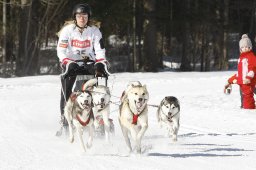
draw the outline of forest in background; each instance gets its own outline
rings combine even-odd
[[[88,3],[92,9],[92,18],[100,23],[100,30],[102,31],[107,53],[107,58],[110,62],[112,72],[155,72],[165,69],[165,63],[171,63],[170,69],[176,69],[180,71],[210,71],[234,69],[239,54],[238,43],[242,34],[246,33],[251,39],[254,47],[255,42],[256,22],[256,0],[106,0],[4,0],[0,0],[0,7],[1,26],[0,31],[1,36],[0,49],[0,77],[27,76],[45,74],[59,74],[60,72],[58,59],[56,53],[56,46],[58,38],[57,33],[66,21],[71,19],[72,10],[74,5],[78,3]],[[180,67],[175,67],[171,64],[178,64]]]

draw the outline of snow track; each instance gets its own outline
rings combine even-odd
[[[234,72],[185,73],[171,72],[163,73],[127,73],[117,74],[115,78],[111,77],[109,81],[112,96],[120,96],[129,81],[140,80],[142,84],[146,84],[150,95],[149,104],[158,105],[164,96],[171,95],[177,97],[181,103],[181,124],[178,136],[178,141],[174,143],[171,139],[165,136],[165,130],[160,128],[156,121],[156,108],[149,106],[149,126],[142,141],[142,154],[128,153],[117,118],[118,114],[118,105],[111,105],[111,116],[115,125],[115,135],[111,139],[111,143],[106,143],[102,138],[95,138],[92,147],[86,153],[82,152],[76,135],[74,144],[70,144],[67,137],[56,137],[55,133],[59,126],[59,106],[60,84],[58,76],[46,76],[0,79],[0,111],[0,169],[39,170],[43,169],[66,170],[101,170],[105,169],[118,170],[135,170],[139,169],[156,170],[182,170],[186,169],[195,170],[220,170],[255,170],[256,146],[256,110],[240,110],[240,98],[237,85],[233,87],[233,92],[228,96],[223,94],[223,86],[227,78]],[[113,97],[112,101],[118,101],[117,97]]]

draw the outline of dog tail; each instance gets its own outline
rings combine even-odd
[[[97,78],[92,78],[94,79],[91,79],[85,82],[82,87],[82,91],[89,90],[87,89],[93,86],[97,83]]]

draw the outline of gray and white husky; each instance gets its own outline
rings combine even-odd
[[[137,153],[141,153],[141,141],[148,127],[148,110],[147,103],[149,98],[149,94],[147,90],[146,85],[142,86],[140,82],[131,82],[127,87],[123,94],[122,93],[121,101],[119,119],[119,121],[125,141],[130,152],[132,151],[132,148],[130,138],[135,142],[135,148],[137,152]]]
[[[93,135],[94,128],[93,121],[94,119],[92,109],[93,104],[92,103],[92,97],[90,93],[91,92],[86,91],[82,92],[73,92],[67,102],[64,109],[64,115],[68,123],[69,129],[69,139],[72,144],[74,141],[74,134],[72,126],[73,124],[75,128],[82,148],[84,152],[86,151],[86,147],[88,148],[92,147]],[[88,127],[89,131],[89,136],[87,144],[85,147],[82,135],[83,133],[84,127]],[[94,80],[90,80],[85,83],[84,87],[86,87],[85,89],[89,88],[94,84]]]
[[[180,118],[180,104],[177,98],[172,96],[168,96],[163,99],[158,107],[157,114],[157,119],[160,126],[161,127],[165,127],[167,130],[167,135],[172,138],[173,141],[177,141],[177,136],[180,124],[179,122]]]
[[[101,134],[105,134],[105,138],[108,143],[110,139],[110,132],[113,132],[114,130],[114,126],[112,121],[110,118],[110,96],[111,98],[109,87],[102,85],[96,85],[98,86],[93,86],[93,88],[91,90],[93,105],[93,113],[95,118],[94,123],[95,129],[96,131],[94,132]],[[97,83],[97,79],[95,77],[95,81],[96,81],[94,85]],[[101,131],[104,130],[103,132]]]

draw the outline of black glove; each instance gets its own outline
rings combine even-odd
[[[105,67],[103,63],[99,62],[97,64],[96,62],[94,66],[95,72],[95,76],[98,77],[108,77],[108,75],[105,69]]]
[[[75,76],[78,74],[76,74],[79,69],[79,65],[75,62],[71,62],[71,63],[66,64],[68,65],[63,66],[64,68],[64,73],[62,75],[65,80],[67,77]]]
[[[228,83],[224,86],[224,93],[226,94],[230,94],[232,90],[232,85]]]

